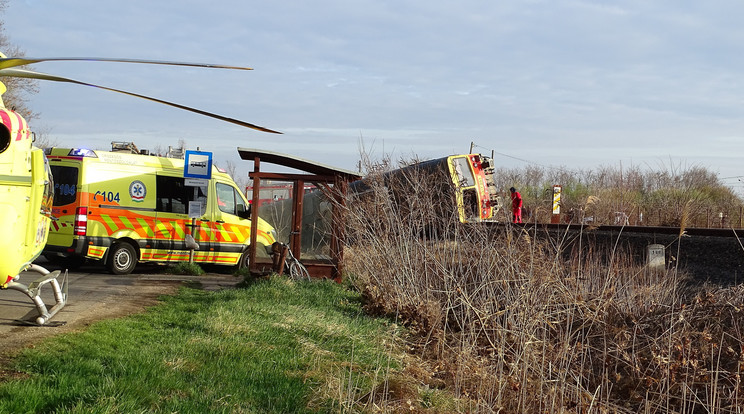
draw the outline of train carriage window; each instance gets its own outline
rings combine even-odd
[[[459,185],[463,187],[470,187],[475,185],[475,179],[473,174],[470,168],[470,163],[467,157],[461,157],[453,159],[454,165],[458,178]]]
[[[51,168],[54,184],[54,189],[53,206],[61,206],[76,202],[79,167],[59,166],[51,166]]]

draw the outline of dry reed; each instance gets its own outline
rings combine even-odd
[[[620,247],[605,248],[585,242],[569,249],[564,236],[548,236],[508,227],[500,232],[484,226],[458,223],[455,210],[443,208],[454,201],[433,184],[444,178],[415,170],[393,180],[372,173],[364,194],[351,194],[346,202],[348,229],[346,264],[349,279],[363,294],[368,312],[395,316],[412,331],[410,351],[419,357],[420,386],[445,388],[457,394],[461,412],[506,413],[743,413],[744,400],[741,375],[744,368],[744,288],[689,287],[677,269],[653,271],[627,258],[631,256]]]

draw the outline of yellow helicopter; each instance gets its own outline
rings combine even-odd
[[[61,287],[58,278],[60,270],[51,273],[42,267],[32,263],[41,252],[46,242],[50,223],[53,194],[53,186],[51,173],[42,150],[32,146],[32,135],[24,118],[14,111],[6,109],[0,97],[0,117],[2,121],[0,128],[0,222],[5,234],[0,240],[0,289],[14,289],[27,294],[35,304],[39,313],[35,323],[44,324],[66,303],[66,276]],[[40,287],[48,283],[53,286],[56,303],[49,311],[40,297]],[[19,274],[23,269],[39,273],[42,277],[27,286],[17,281]],[[0,92],[5,93],[5,85],[0,82]]]
[[[2,100],[2,94],[6,92],[6,86],[0,82],[0,226],[4,234],[0,241],[0,289],[9,289],[19,291],[27,295],[35,304],[38,314],[34,322],[42,326],[67,303],[67,272],[61,275],[59,270],[52,272],[33,262],[41,253],[47,241],[50,222],[54,219],[51,214],[54,191],[53,178],[43,151],[33,145],[33,135],[25,119],[13,110],[6,108]],[[16,67],[46,61],[100,61],[247,70],[252,68],[209,64],[128,59],[92,58],[46,58],[36,59],[21,57],[7,57],[0,52],[0,77],[19,77],[70,83],[98,88],[128,95],[167,105],[263,132],[280,133],[257,125],[190,107],[134,93],[24,69]],[[41,286],[51,284],[56,303],[49,309],[40,296]],[[28,285],[18,282],[22,271],[38,272],[39,278]]]

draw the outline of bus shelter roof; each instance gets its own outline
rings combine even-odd
[[[242,160],[251,160],[258,158],[263,162],[267,162],[317,175],[336,176],[340,176],[347,180],[357,180],[362,177],[359,173],[335,167],[330,166],[287,154],[271,151],[247,148],[238,148],[238,152]]]

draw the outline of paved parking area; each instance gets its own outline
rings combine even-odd
[[[84,266],[73,272],[68,272],[68,303],[45,326],[30,325],[23,322],[35,319],[38,313],[32,301],[23,293],[12,290],[0,290],[0,350],[10,350],[27,345],[44,337],[82,328],[97,320],[116,317],[142,311],[148,306],[156,304],[160,295],[176,293],[177,288],[185,283],[199,286],[206,290],[216,290],[235,287],[243,279],[228,273],[211,273],[201,276],[168,275],[159,273],[162,268],[154,266],[139,266],[132,275],[120,276],[111,274],[102,266]],[[42,287],[42,298],[49,308],[53,305],[54,299],[52,288],[47,284]],[[27,285],[38,277],[37,273],[25,272],[21,274],[20,281]],[[52,271],[55,267],[41,261],[39,264]]]

